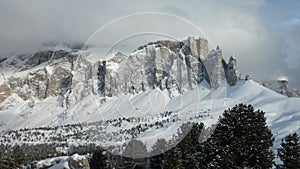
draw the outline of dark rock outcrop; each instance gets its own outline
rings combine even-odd
[[[234,85],[235,85],[239,77],[237,76],[239,76],[237,68],[237,61],[234,55],[232,55],[229,60],[228,65],[223,59],[223,66],[225,74],[226,79],[229,85],[233,86]]]

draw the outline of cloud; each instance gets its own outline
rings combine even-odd
[[[265,5],[268,5],[267,2],[261,1],[234,1],[228,0],[223,2],[211,1],[206,3],[199,1],[196,3],[184,5],[180,4],[175,6],[172,11],[181,11],[184,9],[188,9],[186,15],[200,28],[201,28],[212,41],[223,49],[224,58],[228,59],[231,54],[235,54],[238,59],[238,64],[240,71],[244,74],[249,74],[254,78],[260,80],[274,80],[279,76],[291,74],[288,69],[288,65],[287,60],[288,54],[286,50],[286,39],[278,34],[279,31],[273,29],[265,20],[261,15],[261,10],[264,10]],[[296,76],[289,78],[292,79],[296,79]]]
[[[294,18],[287,22],[287,26],[288,25],[295,26],[293,25],[299,26],[300,24],[300,18]]]
[[[0,2],[0,54],[6,54],[12,52],[29,52],[39,49],[44,42],[59,42],[72,44],[83,43],[99,28],[109,22],[122,16],[138,12],[164,12],[179,16],[187,19],[199,27],[212,41],[223,49],[224,56],[227,60],[230,54],[234,54],[238,57],[239,67],[243,74],[249,74],[255,78],[261,79],[273,79],[284,74],[292,80],[294,84],[300,84],[300,78],[293,72],[299,72],[299,51],[296,44],[300,44],[296,35],[299,35],[299,16],[295,16],[299,10],[298,6],[278,1],[263,1],[259,0],[247,1],[235,1],[231,0],[217,1],[193,1],[185,2],[177,0],[171,1],[161,1],[157,0],[142,2],[135,0],[125,2],[113,0],[111,1],[99,1],[93,0],[88,2],[84,2],[79,0],[69,0],[65,1],[55,0],[44,0],[46,1],[34,0],[21,1],[13,0],[4,0]],[[141,24],[134,26],[141,27],[147,20],[140,20]],[[108,39],[113,35],[108,34],[104,39]],[[280,8],[282,15],[277,14]],[[164,23],[156,23],[158,27]],[[288,22],[290,25],[281,26]]]

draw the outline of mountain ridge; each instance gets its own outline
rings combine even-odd
[[[276,138],[275,147],[279,147],[279,141],[287,132],[300,130],[296,122],[300,120],[299,98],[289,98],[264,87],[250,79],[242,79],[237,69],[237,61],[235,56],[230,57],[229,62],[225,62],[219,47],[210,51],[198,50],[197,44],[201,47],[195,38],[190,38],[184,43],[160,42],[149,44],[140,48],[128,55],[117,52],[110,53],[102,59],[93,52],[81,50],[47,50],[29,56],[19,55],[14,58],[8,58],[1,63],[0,100],[0,131],[40,127],[52,127],[76,123],[81,123],[132,117],[155,123],[165,120],[159,113],[171,112],[176,123],[169,123],[165,127],[153,129],[137,135],[139,139],[146,142],[149,147],[156,141],[152,138],[164,137],[169,140],[182,124],[189,121],[204,122],[208,127],[217,123],[219,117],[224,110],[241,102],[252,105],[257,109],[261,109],[266,112],[267,122]],[[113,133],[123,129],[132,128],[136,124],[129,124],[119,128],[113,127],[104,132]],[[109,141],[102,144],[109,145],[114,143]],[[189,44],[188,48],[185,43]]]
[[[182,89],[190,89],[204,79],[210,84],[212,88],[217,88],[221,80],[226,79],[230,85],[236,84],[237,76],[236,59],[231,57],[228,64],[223,60],[222,52],[218,47],[208,52],[208,45],[206,39],[190,37],[182,42],[172,41],[159,41],[147,44],[127,56],[119,52],[109,59],[99,59],[94,63],[88,60],[84,55],[90,55],[84,51],[72,50],[48,50],[35,53],[32,56],[20,55],[13,59],[9,58],[2,62],[3,71],[0,86],[0,92],[3,92],[0,96],[0,102],[10,95],[12,91],[18,94],[22,99],[27,100],[31,97],[39,99],[44,99],[48,96],[63,96],[77,89],[71,85],[82,81],[81,86],[88,85],[89,91],[85,90],[86,95],[91,93],[111,97],[114,93],[120,91],[125,93],[132,92],[139,92],[145,89],[159,86],[162,90],[174,87],[181,92]],[[13,67],[17,67],[17,70],[11,72],[11,74],[7,74]],[[30,92],[20,90],[25,87],[29,88]],[[75,102],[81,99],[74,96]],[[119,70],[115,69],[116,65]],[[124,85],[117,83],[125,83]],[[80,77],[80,74],[85,74]]]

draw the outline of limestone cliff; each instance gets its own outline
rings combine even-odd
[[[89,95],[98,95],[103,98],[115,96],[121,94],[133,94],[150,89],[157,88],[168,91],[170,98],[175,93],[183,93],[188,90],[192,89],[205,80],[212,88],[217,88],[222,81],[226,80],[230,85],[234,85],[237,80],[237,70],[236,59],[232,56],[227,64],[223,59],[222,50],[218,47],[209,52],[207,40],[202,38],[189,37],[185,40],[181,41],[171,41],[167,40],[154,42],[141,46],[131,54],[127,55],[117,52],[107,59],[102,59],[100,55],[98,61],[94,62],[90,61],[87,57],[90,53],[84,50],[47,50],[38,52],[32,55],[20,55],[14,58],[10,58],[3,60],[0,64],[2,69],[0,83],[0,103],[13,94],[17,94],[21,99],[26,100],[33,98],[42,100],[48,97],[57,97],[60,101],[60,106],[68,107],[77,103],[82,99]]]

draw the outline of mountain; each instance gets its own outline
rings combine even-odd
[[[193,88],[198,84],[205,80],[210,84],[212,88],[217,88],[220,82],[226,78],[231,85],[234,85],[236,81],[236,60],[232,57],[228,64],[223,60],[222,51],[218,48],[208,53],[208,45],[206,40],[200,38],[196,39],[191,37],[181,42],[167,41],[160,41],[139,47],[136,51],[127,56],[119,52],[113,53],[103,60],[99,55],[95,58],[90,57],[93,55],[85,51],[47,50],[36,53],[31,56],[19,55],[14,58],[8,58],[1,63],[3,69],[3,73],[0,87],[2,94],[0,98],[0,102],[14,93],[24,100],[29,100],[30,98],[42,100],[52,96],[61,96],[66,106],[72,106],[89,94],[111,97],[121,93],[130,93],[143,91],[152,88],[159,87],[163,90],[168,90],[171,94],[173,89],[180,93]]]
[[[1,72],[0,81],[0,128],[3,132],[0,141],[9,140],[13,143],[28,143],[28,139],[14,139],[13,133],[6,131],[20,129],[21,138],[31,138],[31,143],[48,142],[60,131],[62,140],[73,144],[86,143],[87,137],[90,141],[107,146],[114,145],[121,145],[132,137],[136,137],[145,142],[149,150],[157,138],[172,139],[178,131],[180,125],[188,121],[203,122],[208,128],[216,123],[224,110],[239,103],[251,104],[257,109],[261,109],[266,112],[267,122],[275,136],[275,147],[279,146],[279,140],[288,133],[299,130],[298,122],[300,118],[299,98],[289,98],[266,88],[253,80],[242,79],[237,69],[237,59],[232,55],[227,63],[224,59],[220,47],[209,51],[207,39],[191,37],[181,41],[157,41],[142,46],[128,55],[115,51],[103,56],[93,53],[94,49],[73,49],[60,47],[41,51],[28,55],[24,54],[0,59]],[[46,133],[44,138],[36,138],[29,134],[28,128],[35,128],[36,131]],[[79,135],[70,135],[68,125],[74,125],[74,132]]]
[[[300,97],[300,93],[299,90],[291,90],[289,87],[288,83],[288,79],[284,78],[282,79],[280,79],[266,82],[262,82],[262,85],[276,92],[284,95],[290,97]]]
[[[237,80],[236,59],[231,57],[228,64],[223,60],[222,52],[218,47],[208,53],[208,47],[207,40],[200,38],[195,38],[191,37],[183,41],[159,41],[142,46],[128,56],[119,52],[114,52],[106,56],[104,60],[89,51],[68,49],[48,50],[38,52],[32,55],[19,55],[8,58],[1,62],[2,69],[2,73],[0,85],[0,110],[10,112],[11,108],[15,109],[20,104],[25,104],[16,115],[22,112],[22,116],[29,116],[34,113],[39,112],[39,109],[33,107],[38,103],[53,104],[51,109],[42,111],[51,114],[60,112],[59,122],[67,120],[69,115],[74,113],[74,108],[82,103],[82,101],[90,98],[100,104],[113,97],[119,96],[123,94],[135,94],[152,89],[158,88],[168,93],[168,99],[172,98],[196,87],[201,83],[206,82],[211,88],[215,89],[226,79],[230,85],[234,85]],[[83,111],[82,113],[90,114],[89,109],[88,112]],[[30,111],[24,114],[24,110]],[[21,125],[18,127],[26,127]]]

